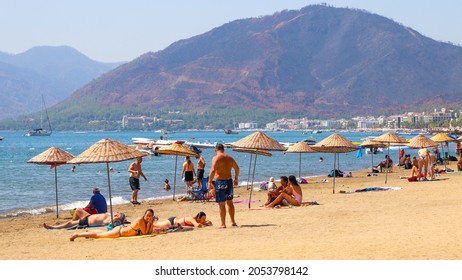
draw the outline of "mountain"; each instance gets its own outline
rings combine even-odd
[[[175,109],[184,112],[199,112],[235,107],[248,110],[264,110],[277,113],[300,112],[307,116],[332,117],[400,112],[406,108],[433,100],[446,104],[462,104],[462,48],[425,37],[414,30],[384,17],[361,10],[313,5],[297,10],[287,10],[263,17],[236,20],[197,36],[178,41],[161,51],[147,53],[103,75],[76,91],[67,99],[54,108],[57,114],[69,115],[71,111],[76,116],[73,122],[99,118],[117,110],[136,110],[146,112]],[[78,110],[83,103],[85,108]]]
[[[121,64],[119,63],[110,64],[94,61],[72,48],[64,46],[59,47],[36,47],[20,54],[12,55],[4,53],[0,53],[0,97],[3,101],[0,105],[0,119],[8,117],[12,117],[33,112],[40,110],[41,98],[43,94],[48,106],[53,105],[66,98],[76,90],[102,74],[111,70]]]

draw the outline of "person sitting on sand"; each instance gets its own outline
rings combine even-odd
[[[281,184],[278,188],[274,182],[273,184],[274,186],[273,188],[269,188],[271,187],[271,179],[273,179],[273,183],[275,178],[271,177],[268,186],[267,200],[265,204],[263,205],[265,206],[269,204],[275,200],[281,193],[282,192],[287,191],[285,192],[291,191],[289,187],[288,189],[288,177],[286,176],[281,176],[280,178],[280,182]]]
[[[285,191],[280,194],[274,201],[264,207],[271,208],[272,208],[276,206],[276,205],[280,205],[281,203],[285,205],[288,203],[293,206],[300,206],[302,202],[303,197],[301,188],[297,181],[296,177],[292,175],[288,177],[288,185],[290,190]]]
[[[80,219],[76,220],[72,220],[60,225],[52,226],[45,223],[42,225],[47,229],[58,229],[71,228],[76,226],[85,227],[100,226],[104,226],[111,223],[111,217],[110,213],[95,214],[91,215],[81,208],[77,208],[74,214]],[[121,212],[115,212],[113,216],[114,221],[126,222],[125,219],[125,214]]]
[[[412,163],[411,177],[417,177],[419,173],[419,162],[417,158],[415,157],[417,156],[413,156]]]
[[[179,226],[184,227],[200,227],[212,225],[212,222],[206,219],[206,215],[205,213],[201,211],[194,217],[183,217],[173,216],[166,220],[160,221],[155,222],[155,227],[159,229],[167,229],[171,227]]]
[[[379,167],[381,173],[384,167],[387,168],[391,168],[393,166],[393,162],[389,156],[390,155],[385,155],[385,160],[380,163],[377,167]]]
[[[151,209],[147,209],[142,217],[138,217],[134,222],[129,225],[121,225],[115,227],[109,231],[90,231],[74,233],[71,237],[69,241],[73,241],[77,238],[81,237],[98,239],[99,238],[113,238],[134,236],[152,234],[154,229],[154,211]]]

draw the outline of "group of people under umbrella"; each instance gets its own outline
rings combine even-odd
[[[391,131],[371,140],[364,142],[359,146],[337,133],[332,134],[319,142],[311,146],[302,141],[295,144],[287,148],[276,140],[264,133],[259,131],[251,134],[235,142],[231,145],[234,151],[247,153],[251,154],[249,169],[249,181],[253,185],[255,174],[256,160],[258,155],[271,156],[271,151],[283,151],[289,153],[299,153],[299,178],[301,178],[301,153],[334,153],[334,170],[338,170],[338,154],[352,152],[362,148],[381,147],[388,146],[387,155],[389,155],[389,148],[391,144],[402,145],[406,145],[410,147],[420,149],[430,147],[434,147],[441,143],[453,141],[457,141],[443,133],[438,134],[430,139],[423,135],[419,135],[415,137],[408,142]],[[57,147],[52,147],[29,160],[28,163],[51,165],[55,170],[56,215],[58,218],[58,201],[57,166],[63,164],[95,164],[102,163],[106,164],[107,174],[107,179],[111,217],[111,222],[113,217],[109,162],[119,162],[145,156],[146,154],[118,141],[110,139],[101,139],[79,155],[75,157],[69,153]],[[182,144],[176,143],[162,147],[157,152],[161,154],[175,155],[175,170],[173,196],[175,196],[177,161],[178,156],[195,156],[196,154],[187,147]],[[252,193],[252,187],[250,187],[249,202],[249,209]],[[335,176],[333,176],[333,193],[335,193]],[[250,175],[253,161],[253,167],[252,178],[250,181]],[[385,184],[387,182],[388,169],[385,178]]]

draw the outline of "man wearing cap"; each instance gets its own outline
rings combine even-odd
[[[92,195],[88,204],[84,209],[84,210],[90,214],[106,213],[107,211],[107,204],[106,200],[102,194],[101,195],[100,190],[98,187],[94,187],[93,190],[93,195]]]

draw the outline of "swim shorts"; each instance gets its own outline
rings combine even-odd
[[[232,179],[227,179],[223,180],[216,180],[215,182],[216,198],[216,202],[224,202],[227,200],[232,200],[234,195],[233,192],[233,184]]]
[[[132,190],[140,190],[140,184],[139,179],[132,177],[130,177],[129,180],[130,186]]]
[[[88,219],[89,216],[86,216],[86,217],[79,220],[79,226],[86,227],[88,227],[89,226]]]
[[[185,181],[192,181],[194,180],[194,176],[193,171],[185,171],[184,175]]]
[[[197,172],[197,178],[198,180],[202,180],[204,177],[204,169],[198,169]]]

